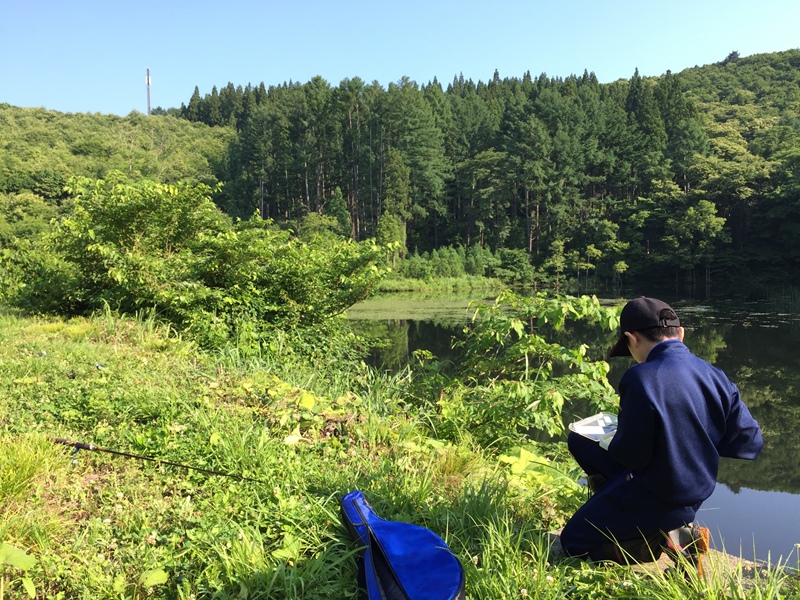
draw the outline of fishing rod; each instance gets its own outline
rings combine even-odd
[[[52,438],[52,442],[72,447],[75,449],[73,454],[80,450],[102,452],[135,459],[153,462],[157,464],[172,466],[202,472],[211,475],[232,478],[241,481],[246,481],[265,484],[267,483],[261,480],[247,477],[241,475],[223,472],[179,463],[147,456],[135,454],[97,446],[90,444],[70,440],[62,438]]]

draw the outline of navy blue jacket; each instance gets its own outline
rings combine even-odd
[[[721,370],[693,355],[683,343],[675,338],[656,344],[644,363],[632,366],[623,376],[619,384],[620,406],[617,431],[608,448],[609,453],[637,478],[642,486],[665,501],[685,506],[699,504],[710,496],[715,487],[720,456],[754,460],[764,444],[758,424],[740,398],[738,389]]]

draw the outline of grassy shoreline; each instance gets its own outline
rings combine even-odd
[[[86,319],[24,318],[8,312],[0,314],[0,540],[36,561],[25,570],[6,563],[1,574],[6,598],[22,597],[29,583],[40,598],[357,598],[355,549],[339,519],[338,497],[353,489],[363,489],[382,517],[428,526],[447,541],[466,569],[468,598],[736,597],[775,598],[797,591],[796,580],[777,569],[755,583],[734,572],[714,574],[710,582],[687,581],[621,567],[551,559],[548,531],[556,529],[575,506],[562,498],[578,497],[577,472],[559,448],[543,450],[536,460],[550,458],[539,486],[516,486],[511,467],[464,435],[457,444],[438,439],[423,416],[402,403],[403,375],[390,377],[369,371],[336,372],[274,356],[245,361],[233,354],[207,355],[151,319],[122,319],[108,314]],[[258,484],[94,452],[77,452],[51,442],[54,436],[257,479]]]
[[[391,275],[381,280],[377,289],[382,293],[397,292],[411,292],[477,290],[492,290],[499,291],[509,287],[498,279],[468,275],[464,275],[460,277],[435,277],[428,279],[415,279]]]

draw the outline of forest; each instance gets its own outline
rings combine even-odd
[[[743,57],[734,51],[718,63],[650,77],[635,71],[629,79],[601,85],[592,72],[564,77],[522,75],[475,82],[458,77],[445,86],[436,79],[423,85],[404,78],[387,86],[353,77],[334,86],[319,76],[305,83],[226,85],[202,95],[197,87],[186,104],[141,115],[67,114],[0,104],[4,140],[0,147],[1,240],[34,231],[65,199],[64,185],[71,175],[101,177],[113,170],[170,184],[179,180],[222,185],[212,199],[228,215],[248,220],[254,213],[302,236],[334,235],[359,241],[371,238],[395,243],[402,273],[420,277],[431,271],[408,266],[446,251],[461,258],[462,272],[502,277],[513,283],[584,281],[596,287],[647,282],[722,286],[796,284],[800,245],[800,49]]]

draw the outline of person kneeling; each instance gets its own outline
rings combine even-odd
[[[665,549],[675,559],[681,554],[699,563],[697,554],[707,549],[708,531],[693,524],[699,508],[715,489],[720,456],[754,460],[764,444],[758,424],[742,401],[738,389],[720,369],[693,355],[683,343],[684,330],[671,306],[660,300],[641,296],[628,302],[621,312],[620,336],[608,355],[612,357],[632,356],[637,363],[629,368],[618,383],[620,400],[617,430],[606,448],[571,431],[567,447],[585,472],[594,493],[563,527],[560,544],[568,556],[625,563],[655,561]]]

